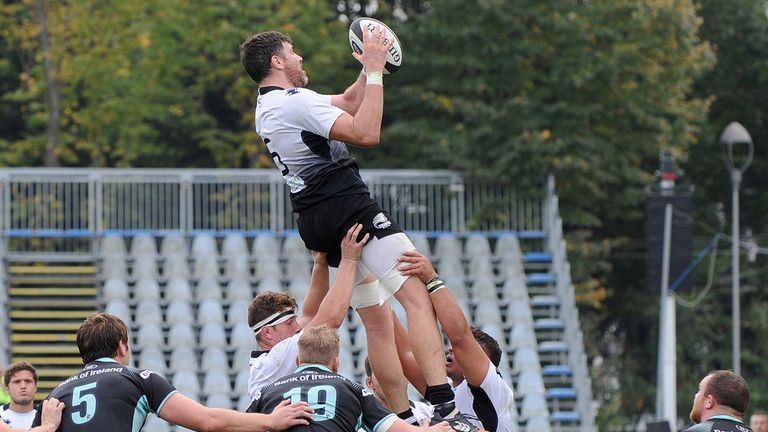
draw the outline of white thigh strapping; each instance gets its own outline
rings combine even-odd
[[[375,237],[368,242],[363,249],[362,254],[362,261],[369,270],[376,276],[387,291],[393,293],[397,291],[408,278],[401,275],[397,268],[397,259],[405,251],[415,250],[414,245],[404,233],[397,233],[379,239]]]
[[[363,308],[382,304],[390,297],[394,294],[381,284],[377,279],[372,282],[361,284],[354,287],[351,299],[351,306],[355,309]]]

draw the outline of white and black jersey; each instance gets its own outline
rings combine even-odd
[[[133,432],[141,429],[149,412],[159,413],[166,402],[177,390],[164,378],[148,370],[141,370],[118,363],[112,359],[103,358],[89,363],[78,373],[59,384],[47,397],[55,397],[65,404],[59,432]],[[34,422],[34,426],[40,425],[41,418],[39,410]]]
[[[509,432],[513,430],[512,426],[515,421],[516,408],[512,389],[497,372],[492,362],[488,360],[488,369],[484,382],[478,387],[471,385],[465,380],[454,388],[456,407],[470,422],[491,432]]]
[[[273,160],[289,187],[293,210],[297,213],[331,197],[360,194],[369,194],[368,188],[361,178],[357,164],[349,155],[346,144],[329,138],[331,127],[344,111],[331,104],[331,96],[319,94],[306,88],[261,87],[259,91],[255,113],[256,130],[267,146]]]
[[[293,403],[306,401],[314,411],[310,425],[293,427],[287,430],[294,432],[314,431],[329,432],[354,432],[361,428],[374,432],[386,432],[397,419],[396,415],[384,407],[376,398],[372,392],[360,384],[349,380],[321,365],[304,365],[291,374],[262,389],[247,411],[252,412],[269,413],[284,400],[288,399]]]
[[[10,404],[0,405],[0,420],[12,428],[21,429],[30,429],[37,411],[37,406],[30,411],[22,413],[17,412],[10,409]]]
[[[256,399],[259,390],[279,379],[293,373],[297,365],[296,361],[298,354],[298,340],[302,333],[302,331],[289,338],[283,340],[267,351],[252,351],[249,366],[250,370],[248,388],[249,395],[252,400]]]

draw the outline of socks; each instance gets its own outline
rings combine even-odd
[[[454,399],[454,393],[451,387],[448,383],[432,386],[427,386],[425,394],[425,399],[433,405],[435,405],[453,401]]]
[[[407,423],[412,425],[419,426],[418,422],[413,413],[411,409],[410,408],[407,410],[397,414],[397,416],[401,419],[402,419]]]

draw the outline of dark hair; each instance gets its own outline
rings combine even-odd
[[[4,375],[4,382],[6,387],[8,386],[13,376],[17,373],[21,371],[28,371],[32,373],[35,383],[39,382],[38,381],[38,375],[36,369],[33,365],[28,362],[24,361],[18,361],[13,363],[5,370]]]
[[[255,296],[250,303],[248,310],[248,324],[251,328],[257,323],[268,317],[276,312],[291,308],[297,311],[298,307],[296,301],[289,293],[266,291]],[[260,335],[257,335],[257,341]]]
[[[483,331],[480,328],[472,326],[471,329],[474,337],[483,349],[495,367],[499,366],[501,358],[501,350],[498,343],[494,338]]]
[[[742,377],[730,370],[716,370],[708,374],[709,378],[705,390],[705,396],[711,394],[715,396],[718,404],[731,408],[743,415],[748,405],[750,397],[749,389],[746,382]]]
[[[261,33],[255,34],[246,39],[240,46],[240,59],[248,75],[258,84],[269,75],[272,56],[280,54],[283,50],[283,42],[293,44],[292,39],[288,36],[276,31],[269,31]]]
[[[76,338],[76,342],[81,356],[84,363],[88,363],[100,358],[113,358],[117,353],[120,342],[128,343],[128,328],[124,322],[117,316],[106,313],[94,313],[89,315],[77,331]]]

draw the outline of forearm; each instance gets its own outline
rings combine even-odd
[[[429,295],[431,300],[438,319],[452,345],[459,346],[474,340],[472,333],[464,313],[450,292],[448,288],[444,288]]]
[[[233,432],[266,432],[274,429],[274,425],[269,415],[257,413],[244,413],[226,409],[210,408],[210,413],[209,420],[202,424],[203,428],[198,430],[213,431],[225,430]]]
[[[353,127],[358,132],[361,137],[360,141],[356,145],[363,147],[375,147],[380,142],[381,126],[383,115],[383,98],[384,100],[383,86],[379,85],[365,85],[364,97],[359,109],[353,118]]]
[[[312,274],[308,291],[304,301],[301,314],[304,321],[303,325],[311,321],[318,312],[320,305],[327,294],[329,289],[329,271],[328,266],[316,263],[313,267]]]
[[[340,326],[347,313],[351,300],[357,266],[358,261],[342,257],[333,286],[329,290],[319,307],[318,312],[312,322],[313,326],[325,324],[336,328]]]

